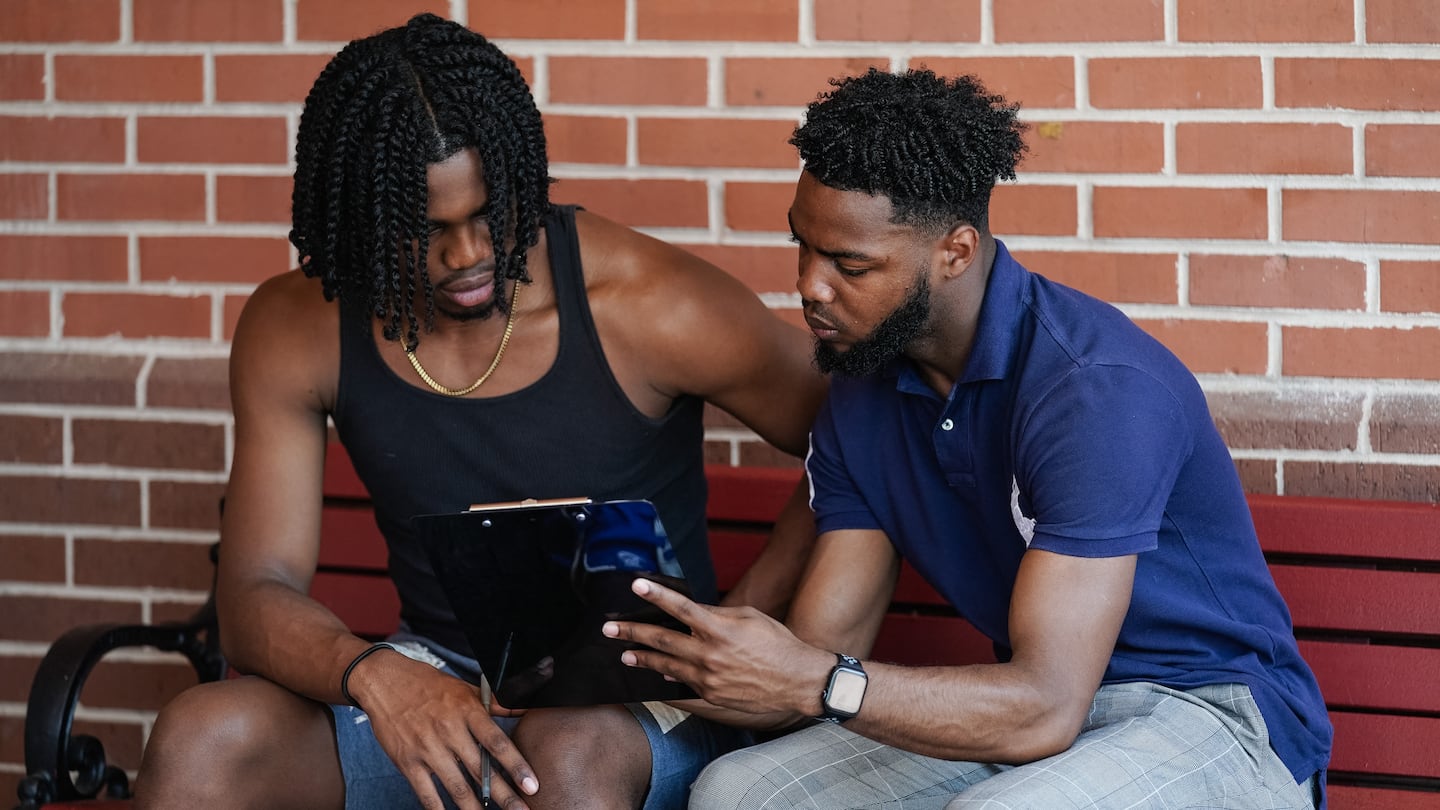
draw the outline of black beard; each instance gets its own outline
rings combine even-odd
[[[489,319],[499,309],[494,301],[481,307],[477,308],[458,311],[453,311],[437,307],[437,312],[454,321],[464,322]]]
[[[930,290],[927,277],[921,275],[905,300],[893,311],[868,335],[843,352],[817,339],[815,347],[815,364],[822,373],[836,373],[849,377],[863,377],[878,373],[900,356],[908,345],[924,334],[931,312]]]

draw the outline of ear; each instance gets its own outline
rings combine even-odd
[[[972,225],[962,222],[955,225],[943,235],[938,244],[944,269],[944,277],[948,279],[960,276],[973,264],[980,254],[981,237],[979,231]]]

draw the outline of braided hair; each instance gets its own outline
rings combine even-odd
[[[945,231],[960,221],[986,232],[990,194],[998,179],[1015,179],[1015,168],[1026,149],[1022,136],[1026,126],[1017,119],[1019,104],[1008,104],[1002,96],[988,94],[974,75],[945,80],[929,70],[912,70],[895,75],[872,68],[864,75],[831,80],[834,88],[809,105],[805,121],[789,140],[798,150],[807,171],[827,187],[884,196],[891,201],[896,223]]]
[[[420,326],[434,327],[434,291],[425,265],[429,248],[427,167],[470,147],[477,151],[489,197],[488,219],[498,278],[527,281],[526,252],[537,243],[548,201],[549,174],[542,120],[527,86],[515,64],[483,36],[434,15],[421,13],[403,26],[350,42],[326,66],[308,94],[298,129],[290,240],[297,248],[303,273],[320,279],[325,297],[363,305],[382,323],[384,338],[418,346]],[[415,312],[416,295],[423,291],[424,313]]]

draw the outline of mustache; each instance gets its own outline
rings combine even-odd
[[[452,272],[433,282],[435,287],[442,287],[460,282],[493,277],[498,283],[499,279],[496,273],[496,266],[492,263],[484,263],[459,271]]]
[[[837,321],[822,305],[814,302],[802,300],[802,313],[806,321],[827,328],[836,329],[839,325]]]

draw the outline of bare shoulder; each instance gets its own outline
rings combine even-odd
[[[243,310],[242,319],[263,319],[268,322],[305,316],[313,317],[326,317],[333,321],[338,317],[338,308],[334,302],[325,301],[319,280],[306,277],[300,270],[296,269],[273,276],[260,284],[247,302]],[[306,324],[296,323],[295,328],[306,328]]]
[[[804,331],[781,320],[747,286],[727,272],[682,249],[583,211],[576,216],[587,292],[608,363],[631,392],[643,384],[667,400],[683,395],[699,396],[731,413],[766,439],[792,453],[802,453],[809,424],[826,386],[809,361],[810,341]]]
[[[722,271],[680,248],[589,211],[576,210],[576,225],[588,281],[602,281],[608,283],[641,283],[671,274],[692,271],[705,275],[709,272],[725,275]]]
[[[737,308],[751,313],[763,311],[763,306],[753,292],[728,273],[677,246],[649,236],[589,212],[578,211],[577,222],[588,293],[594,309],[617,304],[634,315],[648,315],[649,325],[635,324],[649,332],[669,319],[684,323],[687,318],[709,314],[735,316]]]
[[[271,394],[303,397],[313,410],[327,410],[333,399],[339,364],[339,307],[337,302],[325,301],[319,280],[308,278],[296,269],[270,278],[259,285],[243,308],[232,343],[231,371],[232,392],[238,408],[242,398],[267,391]]]

